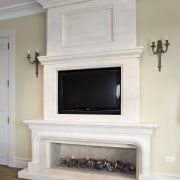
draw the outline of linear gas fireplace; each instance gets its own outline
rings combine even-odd
[[[140,63],[143,47],[136,47],[136,0],[65,0],[37,0],[47,11],[47,56],[38,57],[42,65],[44,65],[43,102],[44,107],[43,120],[29,120],[23,121],[28,125],[32,132],[32,159],[27,168],[19,173],[19,177],[26,179],[39,180],[97,180],[101,179],[106,180],[151,180],[150,156],[151,148],[151,135],[156,126],[152,124],[142,124],[140,117]]]
[[[109,175],[114,175],[118,176],[118,174],[123,174],[136,177],[136,147],[127,148],[115,147],[93,146],[62,144],[52,143],[51,147],[52,145],[53,158],[51,158],[51,166],[55,168],[63,168],[68,170],[70,167],[70,169],[75,171],[84,172],[101,173],[101,174],[109,172]]]

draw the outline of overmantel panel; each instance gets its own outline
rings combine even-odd
[[[80,3],[70,4],[64,6],[54,7],[48,9],[47,22],[47,55],[67,54],[87,52],[97,52],[109,50],[113,50],[128,49],[136,47],[136,27],[135,4],[135,0],[116,0],[118,1],[106,0],[101,1],[99,0],[93,0],[89,1],[84,1]]]

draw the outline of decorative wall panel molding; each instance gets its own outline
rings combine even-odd
[[[48,14],[47,19],[47,55],[61,55],[77,53],[82,53],[108,51],[113,50],[111,51],[126,49],[130,49],[136,47],[136,28],[135,1],[132,0],[120,1],[105,0],[101,1],[97,0],[83,1],[78,3],[74,0],[72,4],[67,4],[63,6],[52,7],[47,10]],[[42,3],[45,1],[40,1],[38,2]]]
[[[76,46],[82,46],[86,45],[95,44],[109,43],[113,41],[113,36],[112,38],[113,32],[113,8],[111,7],[103,7],[105,8],[100,8],[88,9],[81,11],[76,11],[69,13],[65,13],[63,17],[62,30],[62,48],[68,48]]]

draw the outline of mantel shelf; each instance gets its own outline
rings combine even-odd
[[[103,130],[112,131],[118,131],[118,133],[126,133],[127,131],[127,134],[152,134],[153,130],[157,128],[157,124],[152,124],[134,123],[120,123],[114,122],[116,123],[108,122],[91,122],[83,121],[85,122],[79,121],[80,122],[74,121],[55,121],[49,120],[51,121],[45,120],[25,120],[24,123],[28,125],[30,129],[37,129],[46,131],[50,130],[50,131],[59,129],[64,128],[77,128],[92,129],[94,133],[94,131],[99,131],[103,129]]]
[[[142,56],[143,48],[141,47],[137,47],[132,49],[127,49],[116,51],[108,51],[87,53],[73,54],[58,54],[54,55],[40,56],[39,59],[42,65],[50,64],[65,63],[70,63],[75,61],[77,63],[82,61],[84,63],[91,61],[97,61],[103,60],[101,61],[106,61],[106,59],[125,59],[132,58],[140,60],[139,58]]]

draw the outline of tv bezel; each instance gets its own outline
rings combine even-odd
[[[122,115],[121,112],[121,80],[121,75],[122,71],[121,66],[117,66],[119,67],[109,67],[99,68],[81,69],[63,70],[58,70],[57,73],[57,97],[58,95],[57,104],[57,114],[82,114],[102,115]],[[60,109],[59,102],[60,104],[59,93],[59,76],[60,72],[71,72],[69,73],[76,71],[80,71],[102,70],[102,69],[105,70],[111,69],[117,70],[117,77],[118,77],[117,81],[119,81],[120,85],[120,92],[119,101],[115,110],[105,109],[101,110],[99,109],[94,110],[82,109],[75,110],[71,109],[67,110],[63,109]],[[118,72],[119,70],[119,74]]]

